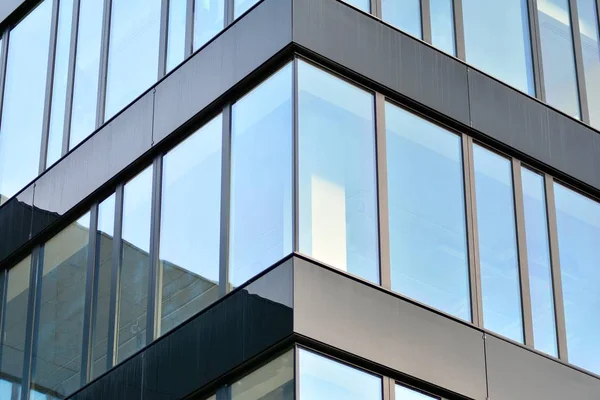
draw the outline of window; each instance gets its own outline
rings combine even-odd
[[[4,300],[5,304],[3,312],[4,325],[0,337],[1,350],[0,371],[3,378],[0,385],[0,394],[3,399],[18,400],[19,396],[12,396],[13,390],[20,390],[22,379],[26,331],[31,265],[31,257],[28,256],[9,270],[5,276],[8,281],[6,286],[7,292]]]
[[[576,118],[580,118],[580,114],[577,83],[569,7],[569,0],[537,0],[537,8],[540,30],[540,35],[545,92],[547,103]]]
[[[162,195],[160,241],[160,264],[162,276],[162,295],[161,333],[165,333],[201,310],[218,298],[219,268],[221,164],[222,120],[220,115],[211,121],[164,156],[163,162]]]
[[[388,194],[392,289],[426,304],[468,321],[471,320],[468,257],[466,235],[461,138],[434,124],[420,118],[387,102],[385,108],[386,119]]]
[[[299,398],[302,400],[325,399],[366,400],[382,400],[382,378],[324,357],[300,348],[298,352],[299,362]]]
[[[478,233],[484,324],[486,328],[519,342],[523,343],[523,327],[522,323],[519,268],[517,252],[513,189],[512,169],[510,160],[485,149],[475,144],[473,150]]]
[[[370,12],[370,0],[341,0],[361,10],[366,12]]]
[[[598,331],[600,331],[600,318],[597,317],[600,306],[600,293],[597,286],[600,281],[600,249],[598,245],[600,241],[600,204],[559,184],[554,184],[558,241],[559,250],[569,362],[596,373],[600,373],[600,342],[598,342]]]
[[[528,16],[527,0],[507,0],[503,1],[491,0],[463,0],[463,12],[466,58],[467,62],[487,73],[522,91],[531,95],[535,95]]]
[[[38,282],[41,286],[40,310],[37,337],[33,354],[32,390],[42,393],[68,395],[80,387],[81,379],[81,361],[83,337],[84,311],[87,272],[90,215],[88,213],[51,239],[44,245],[42,260],[42,275]]]
[[[112,7],[106,95],[106,106],[104,120],[108,120],[148,88],[156,81],[158,74],[158,66],[161,0],[112,0]]]
[[[11,30],[8,48],[3,106],[0,128],[0,205],[15,194],[38,175],[40,155],[43,115],[45,99],[52,1],[45,0]]]
[[[63,0],[59,2],[59,10],[54,67],[54,71],[51,102],[51,113],[50,117],[46,167],[51,165],[61,157],[64,128],[65,111],[67,91],[67,86],[70,51],[73,7],[73,0]]]
[[[224,27],[224,19],[225,13],[224,8],[225,0],[195,0],[194,13],[194,36],[193,43],[194,51],[196,51],[221,31]]]
[[[432,44],[441,50],[451,55],[456,55],[454,17],[453,0],[430,0],[431,28]]]
[[[590,124],[600,130],[600,46],[598,20],[598,11],[594,0],[577,0],[579,19],[580,36],[581,40],[584,69],[587,92],[588,107],[590,115]]]
[[[121,251],[120,279],[117,334],[117,362],[121,362],[146,344],[147,305],[149,270],[149,255],[152,185],[153,168],[149,167],[125,185],[123,199],[123,213]]]
[[[533,322],[534,345],[536,349],[557,357],[557,344],[555,318],[553,285],[551,271],[547,215],[545,199],[544,177],[526,168],[521,169],[527,253],[530,287],[530,292]]]
[[[421,10],[420,0],[382,0],[382,16],[383,20],[395,26],[399,29],[417,38],[422,39]]]
[[[185,47],[186,23],[186,14],[187,0],[169,0],[167,44],[167,48],[166,71],[167,73],[177,66],[184,60],[186,51]]]
[[[234,19],[237,19],[239,17],[248,10],[254,5],[260,1],[261,0],[234,0]]]
[[[108,364],[107,356],[110,312],[111,281],[113,264],[113,251],[114,229],[115,207],[115,196],[114,194],[99,204],[96,237],[96,242],[95,279],[93,321],[91,356],[91,371],[90,378],[94,379],[107,370]]]
[[[294,352],[291,350],[286,353],[273,360],[231,385],[231,400],[290,400],[294,399],[295,386],[294,383]]]
[[[299,204],[300,226],[299,248],[301,252],[333,266],[375,283],[379,282],[377,205],[375,164],[374,99],[372,94],[331,75],[302,61],[298,61],[298,103]]]
[[[87,136],[93,132],[96,126],[96,118],[99,78],[103,8],[104,0],[89,0],[80,2],[77,41],[72,110],[69,143],[69,149],[73,148]]]
[[[428,400],[439,399],[436,397],[434,397],[404,386],[396,384],[395,387],[395,400]]]
[[[292,252],[292,65],[288,64],[232,106],[231,188],[229,253],[230,283],[235,286],[240,285]]]

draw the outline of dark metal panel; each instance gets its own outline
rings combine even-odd
[[[31,185],[11,199],[0,208],[0,260],[4,260],[8,256],[14,251],[23,245],[29,240],[31,233],[33,214],[34,187]]]
[[[170,75],[169,79],[159,83],[156,89],[155,143],[160,141],[234,86],[250,73],[273,56],[291,42],[291,0],[265,0],[244,17],[238,20],[219,36]]]
[[[472,122],[472,127],[489,137],[582,182],[600,190],[600,160],[597,155],[600,154],[600,135],[595,131],[495,80],[473,69],[469,69],[469,87]]]
[[[467,83],[467,67],[458,61],[377,20],[335,0],[294,0],[294,11],[293,38],[296,43],[317,54],[428,107],[469,125],[469,113]]]
[[[593,400],[600,398],[600,380],[548,358],[490,335],[486,336],[486,344],[487,367],[489,390],[489,398],[495,400],[527,400],[531,399],[558,400],[570,399]]]
[[[294,260],[294,332],[421,380],[471,398],[486,399],[486,387],[484,345],[481,332],[473,328],[414,304],[388,292],[355,280],[348,276],[297,257]]]

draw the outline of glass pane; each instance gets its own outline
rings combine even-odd
[[[69,149],[74,147],[95,130],[96,122],[96,115],[100,61],[103,8],[104,0],[88,0],[80,2],[77,46],[76,55],[73,101],[70,132]]]
[[[467,62],[487,73],[528,94],[535,95],[535,90],[533,77],[531,48],[528,17],[527,0],[463,0],[463,12],[466,58]]]
[[[68,67],[70,52],[72,20],[73,6],[73,0],[61,0],[59,4],[58,29],[57,28],[56,48],[52,94],[48,144],[47,153],[46,167],[51,165],[61,157],[64,128],[66,98],[67,94]]]
[[[15,194],[38,175],[46,84],[52,3],[51,0],[44,1],[11,30],[8,48],[3,106],[0,130],[0,205]]]
[[[168,28],[168,32],[167,36],[168,40],[167,47],[166,72],[170,71],[184,60],[185,56],[185,42],[186,20],[186,12],[187,0],[169,0]]]
[[[293,400],[295,388],[294,381],[294,352],[291,350],[286,353],[273,360],[231,385],[231,400]]]
[[[255,4],[259,2],[261,0],[234,0],[234,19],[237,19],[239,17],[248,10]]]
[[[388,197],[390,240],[392,289],[426,304],[468,321],[471,319],[468,259],[466,236],[461,138],[396,106],[386,103]]]
[[[366,12],[370,12],[370,0],[341,0],[353,6]]]
[[[92,336],[91,373],[91,379],[95,378],[106,371],[107,365],[108,332],[109,320],[110,289],[113,264],[113,244],[115,209],[115,195],[113,194],[99,205],[98,214],[98,225],[96,235],[97,244],[96,245],[97,256],[95,268],[95,296],[93,316],[94,320]]]
[[[516,238],[512,173],[511,161],[480,146],[473,145],[478,233],[484,324],[486,328],[519,342],[523,343],[523,329],[521,311],[520,282]]]
[[[575,67],[572,32],[570,23],[569,0],[538,0],[537,4],[541,45],[544,82],[547,103],[576,118],[580,117],[577,82]]]
[[[127,183],[124,188],[123,205],[122,239],[119,299],[117,363],[124,360],[146,344],[146,330],[149,260],[152,183],[152,165]]]
[[[382,400],[382,378],[335,361],[300,348],[298,353],[299,359],[299,399],[304,400],[331,399],[358,400]]]
[[[160,24],[161,0],[112,0],[111,22],[106,97],[105,121],[112,117],[143,92],[157,81],[158,67]]]
[[[160,262],[162,274],[162,317],[160,333],[164,333],[178,325],[218,299],[220,232],[221,149],[222,141],[222,119],[220,115],[184,141],[164,156],[163,163],[162,215],[160,234]]]
[[[569,359],[570,363],[589,370],[595,373],[600,373],[600,343],[597,338],[600,330],[600,319],[597,314],[600,307],[600,293],[597,286],[600,281],[600,249],[598,245],[600,241],[600,204],[559,184],[554,184],[555,196],[559,250]]]
[[[11,400],[18,400],[18,396],[13,396],[13,390],[20,387],[22,380],[26,330],[26,324],[29,293],[31,262],[32,257],[28,256],[9,270],[7,277],[8,281],[3,318],[4,322],[2,333],[2,356],[0,368],[3,379],[0,389],[0,398]]]
[[[432,43],[434,46],[451,55],[456,55],[455,42],[454,13],[453,6],[453,0],[430,0],[431,25]]]
[[[522,168],[522,185],[527,249],[533,324],[533,331],[535,348],[553,356],[557,356],[557,344],[555,318],[553,286],[551,272],[549,242],[544,183],[544,177],[525,168]]]
[[[421,9],[420,0],[382,0],[382,16],[383,20],[395,26],[402,31],[420,39],[422,38],[421,13]]]
[[[195,0],[194,13],[194,31],[193,46],[195,51],[204,45],[224,28],[224,8],[225,0]]]
[[[57,394],[66,396],[80,387],[80,375],[83,334],[84,312],[89,234],[90,215],[88,213],[70,225],[45,244],[43,250],[43,274],[41,280],[41,290],[39,324],[32,363],[34,370],[32,374],[32,389],[40,393]]]
[[[13,382],[9,380],[0,379],[0,398],[8,400],[20,400],[21,382]]]
[[[230,231],[230,283],[235,286],[240,285],[292,252],[292,65],[288,64],[232,106],[232,145]]]
[[[361,277],[375,283],[379,283],[378,252],[378,235],[374,132],[374,95],[299,60],[298,69],[299,107],[298,111],[299,165],[300,251],[328,264]]]
[[[598,11],[596,8],[595,0],[577,0],[579,17],[580,35],[581,39],[585,76],[585,80],[587,91],[588,107],[590,115],[590,124],[600,130],[600,46],[598,20]]]
[[[430,396],[407,387],[396,384],[395,387],[395,400],[428,400],[437,399],[437,397]]]

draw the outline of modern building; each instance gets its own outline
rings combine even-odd
[[[1,0],[0,9],[0,399],[285,400],[439,400],[600,399],[600,0]]]

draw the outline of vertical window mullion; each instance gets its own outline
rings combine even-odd
[[[8,272],[10,270],[7,269],[0,271],[0,369],[2,365],[2,353],[4,342],[4,336],[3,332],[5,327],[7,294]]]
[[[379,223],[378,222],[379,233],[380,284],[385,288],[391,289],[391,271],[390,248],[389,216],[388,193],[387,158],[386,128],[385,117],[385,95],[376,92],[375,99],[375,114],[376,156],[377,190]]]
[[[101,126],[104,121],[105,113],[108,66],[111,20],[112,4],[112,0],[104,0],[104,5],[102,25],[101,51],[100,56],[100,64],[98,80],[98,86],[95,129]]]
[[[8,53],[8,49],[10,30],[8,27],[2,34],[2,42],[0,48],[0,123],[1,125],[2,110],[3,106],[6,70]]]
[[[159,271],[159,252],[160,234],[161,212],[163,157],[160,155],[154,159],[153,168],[152,197],[151,213],[150,236],[149,266],[148,287],[147,323],[146,334],[147,334],[146,345],[150,344],[159,334],[161,321],[162,277]]]
[[[223,0],[225,1],[225,5],[224,9],[225,13],[224,20],[224,28],[233,23],[234,19],[234,0]]]
[[[170,5],[170,0],[161,0],[160,28],[159,49],[159,58],[157,78],[159,81],[166,74],[167,64],[168,40],[168,32]]]
[[[193,52],[194,23],[194,0],[187,0],[186,15],[185,43],[184,56],[184,60],[191,56]]]
[[[432,38],[431,15],[431,11],[430,0],[420,0],[421,10],[421,14],[420,12],[421,18],[422,36],[422,40],[430,44],[432,43]]]
[[[590,120],[590,116],[587,99],[587,92],[585,80],[584,65],[583,54],[580,30],[578,8],[576,0],[569,0],[572,32],[576,71],[579,96],[579,101],[582,121],[589,124]]]
[[[381,18],[381,0],[371,0],[370,5],[370,13],[374,16],[380,18]]]
[[[462,0],[453,0],[454,32],[455,30],[456,57],[464,61],[466,60],[465,40],[464,31],[463,13]]]
[[[539,24],[537,0],[528,0],[528,9],[530,24],[530,33],[532,49],[532,55],[534,79],[536,97],[542,101],[545,101],[545,93],[543,69],[541,46],[540,28]]]
[[[292,83],[292,103],[293,101],[292,108],[293,129],[292,133],[293,185],[293,201],[292,199],[293,215],[292,223],[293,229],[293,248],[293,252],[299,252],[300,246],[300,226],[300,218],[299,181],[299,117],[299,105],[298,101],[299,97],[298,66],[298,58],[294,58],[293,62]]]
[[[63,130],[62,147],[61,156],[63,156],[69,151],[70,135],[70,131],[72,115],[75,77],[75,73],[77,49],[79,26],[79,20],[80,0],[73,0],[73,7],[72,20],[71,22],[72,26],[70,42],[70,48],[68,66],[68,72],[67,85],[66,100],[64,121]]]
[[[219,276],[219,297],[222,297],[228,293],[230,289],[229,280],[229,246],[231,199],[231,132],[231,104],[227,104],[223,109],[222,120],[222,136],[221,179],[220,220]]]

